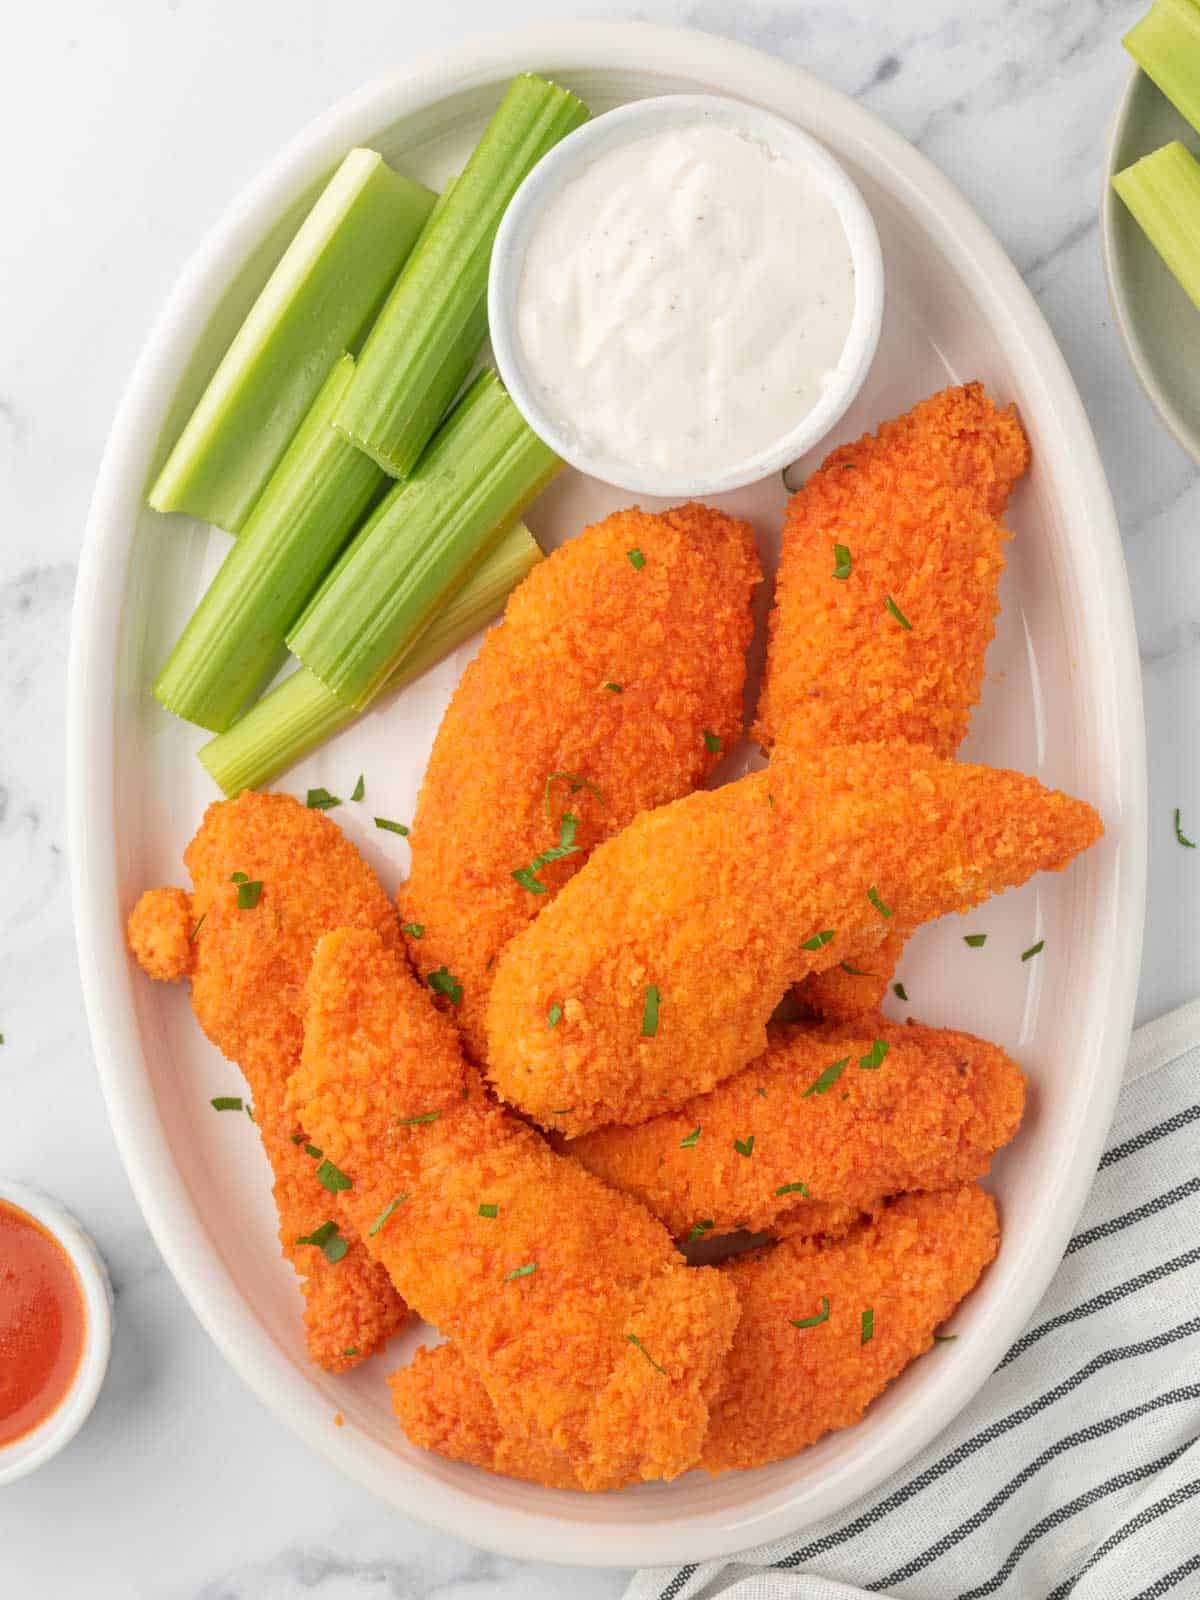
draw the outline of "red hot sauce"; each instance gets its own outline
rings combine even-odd
[[[0,1449],[33,1430],[56,1410],[71,1386],[81,1359],[86,1327],[86,1311],[82,1291],[72,1263],[63,1248],[30,1214],[0,1199]]]

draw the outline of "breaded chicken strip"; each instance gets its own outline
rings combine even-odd
[[[273,1171],[283,1253],[302,1278],[308,1346],[313,1359],[329,1371],[342,1371],[376,1352],[405,1321],[406,1309],[385,1273],[353,1238],[341,1259],[329,1261],[318,1245],[299,1243],[338,1215],[337,1199],[317,1180],[318,1162],[306,1152],[297,1121],[286,1100],[286,1084],[301,1055],[303,990],[316,940],[332,928],[349,924],[371,929],[390,947],[400,944],[395,910],[371,871],[332,821],[287,795],[245,792],[236,800],[212,804],[183,858],[195,888],[190,896],[180,889],[151,890],[142,896],[128,921],[129,947],[150,976],[168,981],[191,975],[193,1009],[206,1035],[241,1068],[251,1091],[255,1121]],[[231,879],[245,874],[246,891]]]
[[[462,1056],[455,1031],[400,958],[372,932],[348,929],[329,935],[317,947],[309,982],[304,1049],[291,1092],[309,1132],[354,1185],[341,1196],[351,1222],[418,1312],[454,1341],[484,1384],[504,1428],[516,1437],[542,1436],[561,1452],[586,1488],[597,1490],[637,1478],[671,1478],[694,1464],[701,1450],[711,1399],[737,1320],[736,1294],[716,1271],[687,1268],[664,1228],[633,1200],[610,1190],[574,1162],[552,1152],[537,1131],[493,1103]]]
[[[498,962],[488,1013],[489,1073],[502,1096],[540,1122],[573,1137],[607,1123],[640,1123],[716,1086],[766,1049],[766,1024],[788,985],[883,937],[891,921],[908,926],[976,903],[1043,870],[1059,870],[1103,832],[1095,810],[1024,775],[943,761],[917,746],[855,745],[798,756],[780,749],[769,768],[712,792],[698,793],[635,820],[617,839],[606,843],[537,920],[506,947]]]
[[[1023,1109],[1024,1082],[1018,1066],[998,1047],[964,1032],[889,1022],[876,1014],[852,1025],[797,1026],[774,1031],[766,1054],[710,1092],[637,1127],[606,1127],[567,1144],[566,1150],[606,1183],[641,1200],[678,1239],[729,1233],[741,1225],[752,1231],[836,1232],[839,1211],[843,1229],[895,1193],[956,1187],[987,1172],[991,1157],[1016,1133]]]
[[[409,939],[409,953],[421,976],[444,967],[463,985],[457,1020],[476,1060],[486,1050],[483,1021],[494,961],[505,943],[532,920],[581,865],[595,844],[615,834],[637,814],[699,787],[741,731],[745,658],[752,631],[750,597],[761,576],[750,527],[715,510],[689,504],[657,515],[635,509],[617,513],[586,530],[535,568],[510,597],[503,624],[490,631],[446,709],[426,771],[411,832],[412,871],[400,900],[404,924],[424,930]],[[537,865],[544,851],[562,853]]]
[[[996,1252],[999,1236],[994,1201],[979,1188],[972,1185],[952,1192],[904,1197],[836,1242],[790,1241],[728,1261],[718,1270],[738,1287],[743,1309],[701,1461],[711,1473],[768,1464],[810,1446],[826,1432],[857,1423],[872,1400],[913,1360],[932,1345],[934,1331],[966,1296]],[[487,1393],[454,1344],[419,1351],[415,1362],[390,1376],[394,1410],[409,1440],[421,1447],[492,1472],[559,1488],[580,1488],[567,1460],[543,1441],[516,1438],[502,1429]]]
[[[731,1261],[721,1271],[737,1288],[744,1310],[704,1448],[702,1464],[711,1473],[763,1465],[799,1452],[828,1432],[857,1423],[870,1403],[911,1361],[931,1347],[934,1332],[973,1287],[999,1247],[999,1225],[992,1197],[973,1185],[951,1192],[903,1197],[840,1241],[791,1240]]]
[[[945,757],[955,754],[981,691],[986,651],[993,635],[1006,530],[999,522],[1013,484],[1029,467],[1029,448],[1013,407],[999,411],[978,382],[938,393],[873,434],[835,450],[788,503],[755,736],[769,749],[781,738],[797,749],[870,740],[923,742]],[[905,940],[900,930],[884,950],[853,954],[845,965],[809,977],[798,989],[798,999],[819,1017],[844,1020],[881,1004]]]

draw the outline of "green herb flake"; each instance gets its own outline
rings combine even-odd
[[[883,901],[876,886],[872,885],[867,889],[867,897],[875,908],[885,919],[891,917],[892,911]]]
[[[662,1375],[667,1376],[666,1369],[662,1366],[650,1354],[637,1336],[633,1334],[628,1334],[627,1337],[632,1344],[639,1349],[649,1363]]]
[[[643,1015],[641,1027],[641,1038],[651,1038],[655,1036],[658,1028],[660,996],[658,986],[646,986],[644,996]]]
[[[908,1003],[909,998],[903,982],[897,982],[892,985],[894,995],[904,1003]]]
[[[569,1115],[574,1111],[575,1106],[564,1108],[551,1108],[550,1114],[554,1116],[565,1116]]]
[[[769,1097],[768,1096],[766,1088],[762,1086],[757,1086],[756,1093],[761,1097],[765,1099]]]
[[[461,1004],[463,993],[462,985],[444,964],[438,969],[428,974],[426,981],[434,992],[445,995],[456,1008]]]
[[[619,694],[623,692],[623,685],[615,682],[605,682],[602,687],[607,691]]]
[[[719,753],[721,749],[721,741],[720,736],[709,730],[705,730],[703,736],[706,749],[709,753]]]
[[[320,1249],[330,1264],[337,1264],[345,1255],[349,1247],[348,1241],[340,1235],[339,1223],[331,1220],[324,1223],[311,1233],[297,1238],[297,1244],[312,1245]]]
[[[839,967],[850,975],[861,977],[871,977],[875,975],[858,968],[845,961],[839,962]]]
[[[563,1013],[562,1006],[556,1002],[550,1006],[547,1015],[547,1024],[549,1028],[553,1029],[561,1019]]]
[[[397,821],[379,816],[375,816],[373,820],[377,829],[394,833],[406,838],[410,831],[409,827]]]
[[[360,773],[350,797],[352,802],[361,802],[365,797],[365,780],[364,775]]]
[[[353,1188],[352,1180],[345,1174],[330,1160],[324,1158],[317,1170],[316,1177],[321,1184],[329,1193],[336,1193]]]
[[[687,1236],[687,1242],[694,1241],[715,1228],[715,1221],[711,1219],[694,1223]]]
[[[832,575],[835,579],[844,580],[851,576],[852,566],[851,553],[846,545],[834,542],[833,547],[835,564]]]
[[[860,1345],[864,1346],[872,1339],[874,1332],[874,1308],[868,1308],[862,1311],[861,1318]]]
[[[527,867],[515,870],[512,875],[523,887],[536,894],[547,893],[546,888],[535,875],[542,866],[577,853],[583,848],[574,843],[580,819],[572,812],[565,812],[560,820],[559,843],[540,852]]]
[[[737,1153],[747,1159],[751,1157],[754,1149],[755,1135],[751,1135],[744,1141],[737,1139],[733,1140],[733,1147]]]
[[[402,930],[405,934],[414,939],[420,939],[424,936],[425,930],[425,925],[417,923],[403,923]]]
[[[948,1335],[934,1334],[933,1339],[935,1344],[941,1344],[951,1342],[955,1342],[958,1336],[956,1335]]]
[[[485,1218],[494,1219],[498,1216],[500,1208],[498,1204],[490,1203],[481,1203],[478,1208],[478,1215]]]
[[[397,1126],[412,1126],[432,1123],[440,1118],[441,1110],[435,1110],[424,1114],[398,1120]]]
[[[305,1133],[299,1132],[290,1136],[293,1143],[299,1145],[305,1144],[306,1140]]]
[[[851,1058],[847,1056],[836,1061],[826,1068],[804,1093],[803,1098],[826,1093],[838,1080]]]
[[[1037,956],[1044,948],[1045,944],[1045,940],[1041,939],[1021,954],[1021,961],[1025,962]]]
[[[626,552],[628,560],[635,570],[639,571],[645,566],[645,558],[640,549],[634,548]]]
[[[537,1262],[531,1262],[512,1270],[505,1275],[504,1281],[507,1282],[532,1275],[536,1270],[537,1266]]]
[[[311,1143],[304,1142],[304,1150],[311,1158],[319,1160],[323,1158],[323,1150]]]
[[[238,884],[237,901],[237,906],[239,910],[255,909],[259,903],[263,887],[262,881],[245,881]]]
[[[982,934],[975,934],[964,936],[964,943],[971,948],[981,948],[985,945],[987,938],[987,933]]]
[[[543,807],[548,817],[551,811],[551,785],[558,780],[569,784],[568,793],[573,795],[585,789],[594,796],[601,805],[605,804],[603,793],[597,785],[580,774],[564,771],[555,771],[548,775],[545,782],[543,796]]]
[[[1181,823],[1181,812],[1180,808],[1175,808],[1174,813],[1174,827],[1175,835],[1179,844],[1188,848],[1197,848],[1196,843],[1185,836],[1182,830]]]
[[[194,942],[207,916],[207,911],[200,916],[189,934],[189,943]],[[3,1042],[1,1035],[0,1042]]]
[[[890,594],[885,597],[885,608],[906,631],[912,631],[912,625],[904,615]]]
[[[219,1111],[242,1111],[244,1102],[240,1096],[218,1096],[212,1098],[210,1102],[213,1108]]]
[[[357,1356],[360,1352],[358,1346],[351,1346],[345,1348],[342,1353],[344,1357],[348,1358]]]
[[[698,1144],[702,1129],[702,1125],[697,1125],[680,1143],[680,1148],[693,1148]]]
[[[231,874],[230,881],[237,884],[242,884],[248,881],[248,874],[241,871],[236,871]]]
[[[323,787],[317,787],[307,790],[306,804],[309,809],[326,810],[342,805],[342,800]]]
[[[410,1197],[407,1192],[398,1196],[389,1203],[370,1226],[368,1230],[368,1236],[374,1236],[380,1231],[399,1206]]]
[[[830,1312],[830,1302],[828,1296],[822,1296],[820,1302],[820,1311],[812,1316],[796,1320],[790,1320],[793,1327],[800,1329],[815,1327],[829,1320]]]
[[[804,1198],[811,1198],[810,1192],[804,1182],[798,1181],[780,1186],[775,1192],[777,1198],[792,1193],[798,1193]]]
[[[875,1070],[881,1065],[889,1050],[889,1043],[881,1039],[875,1038],[869,1053],[860,1057],[858,1063],[860,1068],[866,1070]]]
[[[817,951],[829,943],[835,936],[835,930],[825,930],[817,933],[801,943],[801,948],[807,951]]]

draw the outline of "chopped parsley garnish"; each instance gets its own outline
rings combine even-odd
[[[411,1126],[431,1123],[439,1119],[441,1114],[441,1110],[436,1110],[423,1114],[398,1120],[397,1126]]]
[[[478,1216],[493,1219],[497,1217],[500,1209],[498,1204],[490,1203],[481,1203],[478,1208]]]
[[[876,886],[872,885],[867,889],[867,897],[880,915],[886,918],[890,918],[892,914],[891,910],[883,901]]]
[[[574,1111],[575,1106],[564,1108],[551,1108],[550,1114],[556,1116],[564,1116],[569,1115]]]
[[[849,549],[846,545],[834,542],[833,548],[835,563],[832,575],[835,579],[844,580],[850,576],[852,568],[851,554]]]
[[[256,1122],[256,1120],[252,1106],[247,1102],[244,1107],[247,1116],[252,1122]]]
[[[1196,843],[1185,836],[1181,827],[1181,811],[1179,807],[1174,810],[1174,828],[1177,841],[1183,846],[1189,848],[1197,848]]]
[[[987,937],[986,933],[982,934],[975,934],[964,936],[964,943],[971,948],[980,948],[985,945]]]
[[[860,1057],[858,1063],[859,1067],[866,1070],[873,1070],[878,1068],[882,1063],[889,1050],[889,1044],[881,1039],[875,1038],[869,1053]]]
[[[645,566],[645,558],[640,549],[634,548],[626,552],[627,557],[634,569],[639,571]]]
[[[359,1347],[355,1346],[347,1347],[343,1350],[343,1356],[347,1358],[357,1356],[359,1353]]]
[[[839,963],[841,969],[854,976],[866,977],[870,977],[875,975],[857,968],[847,962],[843,961]]]
[[[306,1140],[305,1134],[301,1132],[298,1132],[291,1135],[291,1141],[295,1144],[305,1144]]]
[[[694,1223],[688,1234],[687,1238],[689,1242],[701,1237],[715,1228],[715,1221],[711,1219]]]
[[[309,809],[327,810],[342,805],[341,798],[331,794],[325,787],[317,787],[307,790],[306,804]]]
[[[554,1028],[562,1017],[562,1006],[556,1002],[550,1006],[547,1015],[547,1023],[549,1028]]]
[[[907,631],[912,631],[912,625],[904,615],[890,594],[885,597],[885,607],[900,625]]]
[[[751,1135],[744,1141],[735,1138],[733,1142],[733,1147],[738,1154],[746,1158],[750,1158],[753,1152],[755,1140],[755,1136]]]
[[[874,1329],[874,1308],[866,1308],[861,1315],[861,1321],[860,1344],[865,1346],[873,1337]]]
[[[557,781],[566,781],[569,786],[568,793],[574,795],[582,789],[586,789],[590,793],[603,805],[605,803],[602,791],[590,780],[580,774],[564,771],[556,771],[549,774],[545,783],[543,797],[543,805],[547,815],[550,816],[550,786]]]
[[[532,1275],[536,1271],[537,1263],[531,1262],[514,1269],[506,1274],[504,1280],[506,1282]]]
[[[327,1191],[333,1193],[347,1190],[353,1187],[352,1180],[345,1174],[330,1160],[324,1158],[318,1168],[316,1175],[318,1180]]]
[[[304,1150],[311,1158],[319,1160],[323,1157],[323,1150],[311,1143],[304,1142]]]
[[[659,1018],[659,1003],[660,999],[659,990],[656,986],[646,986],[644,996],[643,1015],[641,1027],[641,1038],[653,1038],[657,1033]]]
[[[756,1089],[756,1093],[763,1098],[767,1098],[768,1097],[766,1088],[760,1085]]]
[[[958,1335],[949,1335],[933,1334],[934,1343],[956,1342]]]
[[[828,1296],[822,1296],[820,1303],[821,1308],[819,1312],[810,1317],[791,1321],[791,1325],[799,1329],[811,1328],[827,1321],[830,1315],[830,1302]]]
[[[207,916],[207,911],[199,917],[189,935],[189,942],[193,942],[197,936]]]
[[[409,1196],[407,1192],[398,1196],[388,1204],[368,1229],[368,1236],[373,1236],[380,1231],[395,1211]]]
[[[447,996],[455,1007],[461,1004],[463,992],[461,983],[449,972],[447,966],[443,966],[427,975],[427,983],[435,992]]]
[[[361,802],[365,797],[365,782],[364,775],[360,773],[350,798],[352,802]]]
[[[218,1111],[239,1111],[243,1109],[243,1099],[239,1096],[219,1096],[211,1099],[211,1106]]]
[[[237,894],[237,906],[239,910],[255,909],[259,903],[264,883],[260,880],[239,882]]]
[[[1021,962],[1027,961],[1038,955],[1043,949],[1045,944],[1045,940],[1041,939],[1021,954]]]
[[[817,933],[801,943],[801,948],[810,951],[815,951],[820,949],[831,941],[835,935],[834,930],[825,930]]]
[[[231,874],[230,881],[237,884],[241,884],[248,881],[248,874],[240,871],[236,871]]]
[[[628,1334],[626,1338],[636,1347],[637,1347],[653,1367],[662,1375],[666,1376],[666,1369],[659,1364],[650,1354],[637,1336],[633,1334]]]
[[[705,730],[703,735],[705,747],[709,753],[719,753],[721,749],[721,741],[720,736],[709,730]]]
[[[401,930],[410,937],[414,939],[419,939],[423,937],[425,930],[425,925],[417,923],[404,923]]]
[[[798,1193],[805,1198],[811,1198],[810,1192],[804,1182],[799,1181],[787,1184],[776,1189],[775,1193],[777,1197],[792,1193]]]
[[[903,1002],[907,1003],[909,998],[903,982],[898,982],[893,984],[893,993]]]
[[[602,685],[605,690],[618,694],[623,693],[623,685],[615,682],[607,682]]]
[[[373,820],[377,829],[392,832],[407,838],[410,831],[408,826],[388,818],[376,816]]]
[[[803,1098],[826,1093],[837,1081],[850,1060],[848,1056],[836,1061],[826,1068],[804,1093]]]
[[[698,1144],[702,1129],[701,1125],[697,1125],[680,1143],[680,1148],[693,1148]]]
[[[515,870],[512,875],[521,886],[536,894],[543,894],[548,891],[536,876],[542,866],[578,852],[582,848],[574,843],[580,818],[570,812],[565,812],[560,821],[559,843],[540,852],[527,867]]]
[[[329,1263],[336,1264],[344,1257],[349,1247],[349,1242],[340,1235],[339,1223],[331,1220],[324,1223],[310,1234],[298,1237],[297,1244],[312,1245],[320,1249]]]

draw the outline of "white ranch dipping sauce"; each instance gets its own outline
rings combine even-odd
[[[591,454],[674,473],[711,473],[746,462],[790,432],[811,410],[831,380],[850,327],[856,296],[850,246],[834,206],[801,167],[754,138],[722,126],[699,121],[635,139],[600,156],[548,203],[528,242],[517,296],[516,329],[526,375],[546,411]]]

